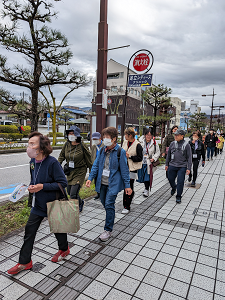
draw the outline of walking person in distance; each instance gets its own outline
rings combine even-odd
[[[170,183],[172,189],[171,191],[171,195],[174,195],[177,190],[176,201],[177,203],[181,203],[181,200],[184,186],[185,174],[189,175],[191,170],[192,162],[192,154],[190,144],[184,140],[185,133],[184,130],[178,129],[175,133],[175,141],[171,143],[169,148],[167,157],[166,162],[165,170],[168,171],[168,179]],[[177,177],[177,185],[175,181]]]

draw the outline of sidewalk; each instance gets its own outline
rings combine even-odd
[[[153,300],[157,299],[164,300],[192,299],[199,300],[214,300],[225,299],[225,245],[224,198],[225,168],[225,157],[223,153],[207,163],[203,169],[200,165],[197,182],[201,184],[199,189],[185,187],[181,204],[175,204],[175,196],[170,197],[170,187],[165,175],[164,167],[160,167],[154,175],[153,188],[151,194],[147,199],[142,196],[143,185],[135,183],[135,198],[132,205],[132,211],[127,215],[122,215],[122,192],[118,196],[116,202],[116,218],[113,234],[113,238],[105,243],[99,241],[98,236],[102,233],[104,224],[105,214],[100,202],[95,200],[87,201],[80,219],[81,223],[81,230],[76,234],[68,234],[70,244],[71,254],[65,262],[53,263],[49,260],[57,251],[57,243],[54,235],[50,234],[47,220],[43,222],[38,232],[32,258],[34,265],[32,271],[25,271],[15,276],[8,276],[5,271],[17,263],[19,251],[23,241],[23,230],[16,232],[6,239],[0,241],[0,299],[41,300],[41,299],[68,300],[77,299],[82,300],[99,299],[116,300]]]

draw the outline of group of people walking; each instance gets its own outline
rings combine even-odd
[[[112,234],[115,216],[115,201],[119,192],[123,190],[123,208],[122,213],[126,214],[130,212],[132,200],[134,196],[134,180],[144,184],[143,196],[148,198],[153,180],[153,175],[159,163],[160,149],[149,128],[138,141],[134,129],[130,127],[125,130],[125,139],[121,148],[118,143],[118,132],[116,128],[110,127],[103,129],[102,134],[96,132],[92,134],[92,145],[90,149],[83,143],[78,126],[72,126],[66,133],[67,140],[60,153],[58,160],[51,155],[52,149],[49,138],[38,132],[34,132],[29,135],[27,153],[30,158],[31,180],[28,190],[33,194],[32,208],[25,230],[24,242],[20,252],[18,264],[9,270],[8,274],[16,274],[23,270],[32,269],[32,262],[31,257],[36,233],[44,217],[47,217],[47,203],[56,200],[56,193],[62,193],[59,186],[59,182],[63,189],[67,188],[67,192],[71,199],[79,199],[79,211],[83,211],[84,202],[79,195],[80,189],[84,183],[88,167],[89,168],[89,176],[85,186],[89,187],[94,179],[97,194],[95,199],[100,199],[106,213],[104,232],[98,237],[102,242],[107,241]],[[174,125],[169,135],[164,140],[162,147],[162,156],[166,157],[166,167],[167,177],[171,186],[171,196],[176,193],[176,202],[180,204],[184,185],[185,174],[189,175],[188,180],[195,186],[200,159],[205,165],[205,146],[201,140],[201,135],[199,131],[194,131],[191,139],[188,143],[184,138],[185,132]],[[70,252],[66,233],[54,233],[58,243],[59,250],[52,258],[52,262],[58,262],[67,256]],[[212,148],[211,144],[207,144],[207,154],[208,148]],[[67,162],[62,169],[63,160]],[[209,143],[216,139],[209,138]]]

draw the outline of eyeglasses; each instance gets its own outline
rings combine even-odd
[[[28,143],[28,147],[32,147],[39,146],[37,144],[33,143]]]

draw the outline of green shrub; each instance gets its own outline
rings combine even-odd
[[[59,132],[56,132],[56,137],[64,137],[63,133]],[[53,137],[53,133],[51,132],[49,132],[48,135],[49,137]]]
[[[81,138],[87,139],[87,133],[81,133],[79,134],[83,137]]]
[[[23,134],[17,133],[0,133],[0,138],[1,138],[7,141],[8,140],[14,141],[19,140],[21,140],[23,138]]]
[[[19,131],[17,126],[13,125],[0,125],[0,133],[18,133]]]
[[[23,126],[24,131],[22,131],[23,135],[24,136],[28,136],[31,132],[31,127],[29,126]]]

